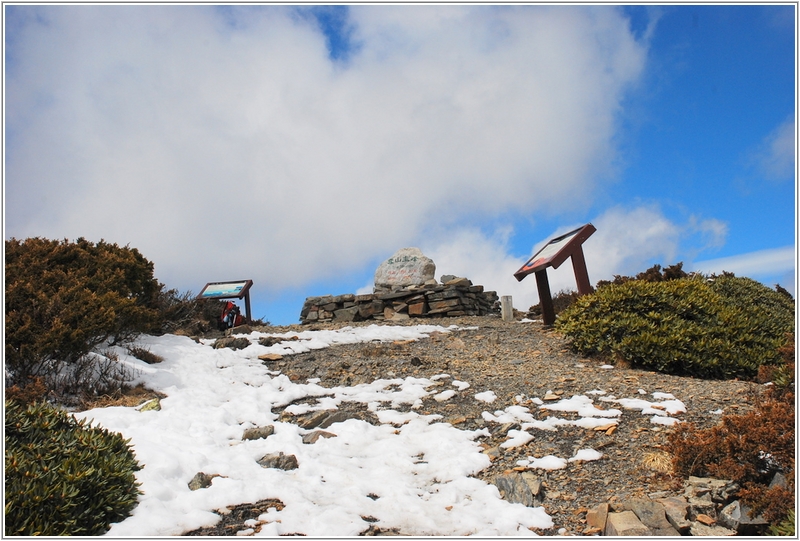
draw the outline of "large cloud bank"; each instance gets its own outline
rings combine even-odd
[[[595,186],[613,175],[615,125],[625,94],[641,77],[647,48],[635,39],[622,12],[609,7],[357,6],[348,9],[349,54],[333,60],[322,27],[306,11],[288,7],[88,6],[23,6],[7,8],[6,123],[6,237],[85,238],[130,244],[156,263],[156,275],[171,287],[194,288],[208,280],[248,277],[268,288],[291,287],[356,269],[405,245],[423,245],[426,232],[443,228],[465,235],[501,213],[556,212],[588,203]]]

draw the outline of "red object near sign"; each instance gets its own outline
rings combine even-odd
[[[212,282],[205,285],[196,298],[199,299],[229,299],[233,298],[244,299],[245,305],[246,320],[248,323],[252,322],[250,308],[250,300],[249,291],[253,284],[253,280],[238,280],[240,281],[220,282]]]

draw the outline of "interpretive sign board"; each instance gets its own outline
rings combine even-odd
[[[519,282],[533,272],[536,277],[544,323],[551,326],[554,322],[555,316],[546,271],[548,267],[558,268],[567,258],[571,258],[579,295],[587,294],[593,291],[589,281],[582,245],[597,229],[590,223],[550,240],[525,263],[514,275]]]
[[[568,257],[572,256],[575,251],[582,250],[581,246],[597,229],[590,223],[553,239],[548,242],[521,267],[514,275],[519,282],[527,275],[551,266],[557,269]]]
[[[199,299],[224,299],[237,298],[245,300],[246,322],[252,322],[250,311],[250,302],[249,291],[253,284],[253,280],[237,280],[239,281],[219,282],[215,282],[207,283],[200,292],[197,297]]]

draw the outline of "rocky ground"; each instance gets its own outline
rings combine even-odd
[[[749,409],[755,395],[763,387],[752,382],[707,380],[674,376],[617,366],[613,369],[601,368],[608,360],[582,358],[570,350],[568,339],[539,323],[504,322],[497,316],[412,320],[393,324],[417,324],[456,325],[461,329],[450,333],[434,333],[427,339],[405,342],[342,345],[286,357],[269,363],[270,368],[281,371],[297,382],[319,377],[321,386],[330,387],[370,382],[378,378],[429,377],[444,373],[471,385],[470,390],[442,403],[428,397],[419,413],[443,415],[443,420],[467,431],[487,427],[493,436],[481,440],[484,450],[492,459],[492,465],[476,476],[489,482],[516,470],[519,459],[552,455],[569,459],[580,449],[591,448],[604,453],[600,460],[570,464],[567,469],[533,472],[541,483],[540,502],[555,523],[553,530],[536,532],[543,535],[580,535],[587,531],[586,512],[600,503],[622,501],[654,493],[681,494],[684,480],[672,474],[669,454],[664,449],[669,428],[653,424],[640,411],[624,409],[617,428],[610,430],[590,430],[568,425],[551,432],[537,431],[534,439],[525,445],[508,450],[500,447],[509,429],[520,427],[484,421],[482,414],[522,403],[540,420],[555,413],[539,409],[530,399],[556,395],[566,398],[598,389],[618,398],[648,398],[639,391],[671,393],[686,405],[686,412],[676,417],[704,428],[718,423],[721,414],[711,412],[742,413]],[[189,533],[197,535],[229,535],[243,528],[243,521],[258,516],[264,506],[280,506],[280,502],[265,501],[237,506],[215,527]],[[349,416],[377,422],[363,404],[344,404],[339,408]],[[256,330],[272,333],[330,328],[332,324],[283,327],[263,327]],[[474,393],[493,390],[498,399],[489,405],[473,398]],[[402,534],[375,530],[365,535]],[[570,418],[572,413],[556,412],[561,417]]]

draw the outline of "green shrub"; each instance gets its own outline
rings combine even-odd
[[[120,435],[100,428],[94,428],[64,412],[42,403],[26,407],[13,401],[5,401],[5,536],[26,535],[99,535],[107,531],[111,523],[124,519],[135,506],[140,493],[134,472],[140,469],[128,444]]]
[[[795,536],[795,513],[794,509],[790,509],[787,514],[787,517],[780,523],[771,527],[768,533],[773,536]]]
[[[614,361],[622,361],[634,366],[672,374],[712,378],[753,378],[762,364],[780,363],[778,348],[782,345],[786,333],[794,331],[794,303],[785,296],[749,278],[740,278],[727,274],[707,279],[699,275],[659,281],[631,280],[599,287],[595,293],[579,297],[557,320],[556,327],[572,339],[572,346],[581,354],[602,356]]]
[[[153,276],[153,265],[136,250],[101,241],[95,244],[81,238],[75,242],[30,238],[23,241],[12,239],[5,242],[6,308],[5,363],[8,383],[13,384],[38,376],[45,377],[51,387],[56,387],[53,377],[70,372],[65,367],[75,367],[86,361],[88,354],[103,344],[121,343],[134,337],[137,333],[158,331],[162,318],[157,308],[159,295],[162,287]]]

